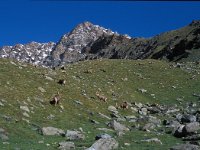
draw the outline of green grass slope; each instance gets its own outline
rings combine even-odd
[[[67,65],[65,70],[58,69],[54,70],[42,68],[38,68],[28,64],[25,64],[8,60],[0,59],[0,100],[4,106],[0,106],[0,128],[5,129],[8,134],[9,141],[0,141],[0,149],[14,149],[18,148],[23,150],[30,149],[36,150],[47,149],[56,149],[59,142],[65,141],[65,137],[53,136],[44,136],[40,134],[37,129],[41,127],[51,126],[67,130],[82,128],[86,136],[85,140],[81,141],[75,141],[76,149],[83,149],[92,145],[95,135],[103,132],[96,129],[99,128],[108,128],[106,125],[107,120],[98,116],[99,112],[109,116],[110,112],[107,110],[108,106],[125,101],[131,102],[154,103],[171,105],[178,104],[177,98],[182,98],[184,102],[191,101],[197,102],[198,98],[193,96],[193,92],[199,94],[200,84],[200,78],[198,74],[198,65],[194,66],[196,70],[189,71],[174,67],[170,64],[161,61],[153,60],[100,60],[86,61]],[[119,149],[141,150],[154,149],[166,149],[182,141],[170,135],[157,135],[151,132],[137,131],[133,131],[127,132],[123,137],[117,137],[115,132],[109,132],[120,144]],[[159,137],[163,143],[162,145],[136,142],[148,137]],[[53,106],[48,103],[58,90],[62,97],[60,106]],[[101,102],[94,94],[98,91],[108,98],[108,103]],[[26,106],[30,109],[29,116],[23,115],[24,111],[20,110],[20,106]],[[121,114],[128,115],[136,115],[130,110],[119,110]],[[61,85],[57,83],[59,79],[66,79],[66,85]],[[91,124],[90,119],[97,120],[100,124]],[[139,89],[144,89],[148,92],[142,93]],[[76,104],[76,101],[80,101],[83,105]],[[130,143],[130,146],[124,146],[124,143]],[[53,80],[46,79],[46,76],[52,78]],[[41,91],[40,87],[44,89],[46,91]],[[127,123],[127,126],[131,126],[131,123]],[[52,118],[49,116],[56,116]]]

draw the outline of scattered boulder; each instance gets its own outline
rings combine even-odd
[[[2,141],[6,141],[9,140],[7,133],[3,128],[0,128],[0,138]]]
[[[94,124],[101,124],[99,122],[93,119],[90,119],[90,122]]]
[[[188,114],[184,114],[184,115],[181,114],[177,114],[176,117],[179,122],[183,123],[187,123],[196,122],[197,118],[196,120],[196,116]]]
[[[151,138],[149,139],[141,140],[141,142],[145,142],[152,143],[161,144],[162,146],[162,142],[157,138]]]
[[[185,132],[183,132],[183,127],[184,129],[185,125],[180,125],[179,127],[175,128],[174,129],[172,133],[175,137],[180,138],[185,136]]]
[[[106,132],[112,132],[113,130],[112,129],[104,128],[97,128],[98,130]]]
[[[184,137],[183,136],[183,140],[186,141],[195,141],[200,140],[200,134],[195,134],[190,136]]]
[[[113,106],[111,104],[108,108],[109,111],[113,112],[118,113],[117,109]]]
[[[146,116],[148,112],[147,108],[144,107],[142,108],[137,112],[140,114]]]
[[[177,128],[181,125],[178,121],[174,120],[165,120],[163,121],[163,125],[164,125],[169,128]]]
[[[68,150],[75,149],[75,144],[73,142],[69,142],[63,141],[64,142],[60,142],[59,145],[58,149],[63,150]]]
[[[80,100],[74,100],[75,103],[79,105],[83,105],[82,101],[81,103]]]
[[[200,148],[199,146],[191,144],[182,144],[175,146],[169,149],[172,150],[199,150]]]
[[[30,112],[29,108],[27,107],[29,106],[20,106],[20,109],[27,112]]]
[[[129,127],[128,129],[125,125],[121,124],[118,122],[114,120],[112,121],[107,125],[116,131],[122,132],[125,131],[129,131]]]
[[[4,106],[4,105],[0,100],[0,106]]]
[[[23,116],[26,117],[30,117],[28,113],[27,112],[23,112]]]
[[[200,126],[198,122],[191,122],[193,123],[189,123],[185,125],[181,125],[173,131],[173,135],[176,137],[184,137],[192,134],[196,132],[200,129]]]
[[[40,87],[38,87],[38,90],[43,93],[47,91],[43,88],[41,87]]]
[[[65,135],[65,132],[61,129],[60,129],[53,127],[43,127],[41,130],[42,134],[45,135],[57,135],[61,136]]]
[[[148,90],[142,88],[137,90],[140,91],[142,93],[146,93],[147,91]]]
[[[53,81],[53,78],[49,77],[50,76],[45,76],[45,78],[46,80]]]
[[[191,122],[193,123],[189,123],[185,125],[183,131],[187,133],[187,134],[196,132],[196,131],[200,129],[200,124],[197,122]]]
[[[98,115],[103,118],[110,120],[112,119],[106,115],[99,112]]]
[[[148,116],[148,122],[151,123],[155,124],[157,126],[161,125],[161,120],[154,116]]]
[[[67,130],[66,135],[65,133],[65,137],[69,140],[84,140],[85,139],[85,135],[80,131],[75,131],[77,130],[71,131],[73,130]]]
[[[136,102],[133,104],[139,108],[142,108],[143,106],[143,104],[141,103],[136,103]]]
[[[125,116],[125,119],[130,122],[136,122],[137,121],[137,117],[133,115],[129,115],[131,116]]]
[[[161,113],[161,110],[159,108],[155,107],[148,107],[147,110],[148,110],[150,114],[154,114]]]
[[[144,131],[151,132],[149,131],[155,129],[155,126],[156,128],[155,124],[151,123],[147,123],[147,125],[146,123],[142,129]]]
[[[95,140],[98,140],[102,138],[105,139],[112,138],[109,134],[103,133],[104,134],[100,134],[95,137]]]
[[[102,138],[98,140],[89,148],[85,150],[110,150],[117,149],[119,145],[117,141],[113,138],[105,138],[107,139]]]

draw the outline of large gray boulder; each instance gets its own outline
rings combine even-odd
[[[200,124],[197,122],[194,122],[186,124],[183,130],[185,131],[183,132],[189,133],[193,133],[199,130],[200,128]]]
[[[104,139],[102,138],[98,140],[89,148],[85,150],[110,150],[117,149],[119,145],[117,141],[113,138],[108,138]]]
[[[57,135],[61,136],[65,135],[65,134],[64,130],[53,127],[43,127],[41,130],[42,134],[45,135]]]
[[[191,122],[193,123],[189,123],[185,125],[181,125],[173,131],[173,135],[176,137],[182,137],[190,135],[196,132],[200,129],[200,126],[198,122]]]

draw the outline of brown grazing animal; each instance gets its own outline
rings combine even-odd
[[[124,101],[124,102],[119,105],[121,106],[118,106],[117,102],[116,104],[116,108],[119,109],[119,108],[124,109],[128,109],[128,102]]]
[[[98,97],[100,101],[107,102],[107,97],[104,96],[99,94],[100,93],[96,92],[96,96]]]
[[[119,106],[123,109],[128,109],[128,103],[125,101]]]
[[[57,106],[55,105],[58,104],[59,104],[61,97],[58,91],[57,93],[50,102],[50,104]]]

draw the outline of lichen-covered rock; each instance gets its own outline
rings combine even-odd
[[[65,135],[65,137],[69,140],[84,140],[85,139],[85,135],[80,131],[76,131],[68,130],[67,131]]]
[[[58,149],[61,150],[68,150],[75,149],[75,144],[73,142],[69,142],[63,141],[64,142],[60,142],[59,145]]]
[[[57,135],[61,136],[65,135],[65,134],[64,130],[53,127],[43,127],[41,130],[42,134],[45,135]]]

